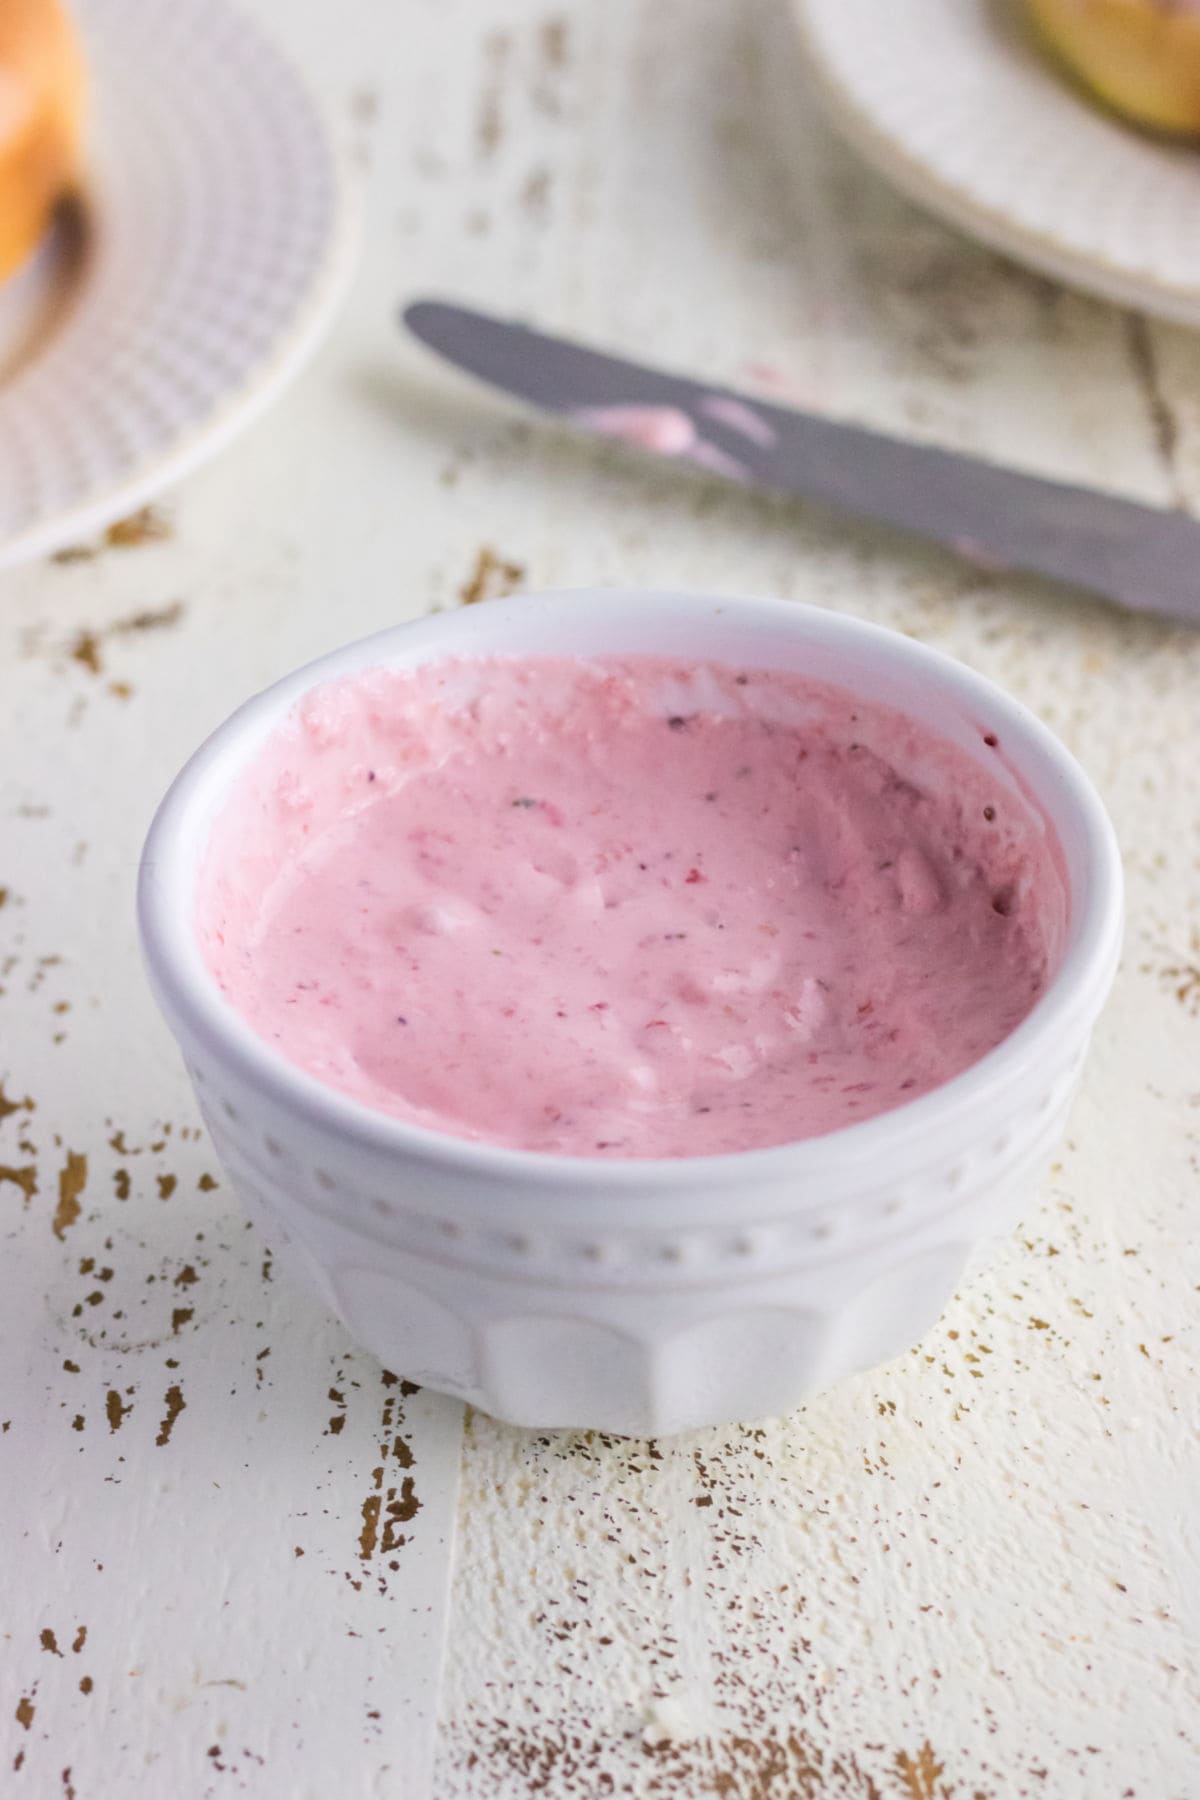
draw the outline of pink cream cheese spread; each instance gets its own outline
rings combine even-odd
[[[976,756],[898,712],[792,675],[628,658],[499,657],[372,672],[315,689],[257,753],[216,823],[200,876],[197,923],[204,958],[230,1003],[264,1039],[311,1076],[370,1107],[463,1139],[587,1157],[680,1157],[744,1150],[812,1137],[890,1109],[943,1083],[995,1047],[1033,1007],[1058,957],[1067,904],[1057,845],[982,723]]]

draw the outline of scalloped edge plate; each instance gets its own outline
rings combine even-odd
[[[905,196],[969,235],[1052,278],[1099,297],[1189,325],[1200,325],[1200,237],[1193,222],[1200,211],[1200,151],[1141,133],[1088,99],[1039,49],[1013,0],[889,0],[784,0],[808,64],[835,128],[860,155]],[[1191,228],[1177,228],[1191,207]]]
[[[78,543],[140,507],[218,451],[269,404],[301,368],[331,321],[353,266],[361,208],[317,107],[297,73],[251,21],[223,0],[77,0],[76,12],[92,77],[88,173],[77,217],[56,228],[40,251],[0,291],[0,569]]]

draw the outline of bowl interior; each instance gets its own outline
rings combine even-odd
[[[244,1057],[271,1064],[274,1081],[316,1085],[255,1037],[222,996],[203,962],[192,925],[198,877],[213,824],[242,769],[294,705],[314,686],[372,668],[409,666],[450,656],[647,654],[793,672],[846,688],[909,715],[951,741],[1007,788],[1034,828],[1057,837],[1067,897],[1065,925],[1052,952],[1053,979],[1024,1024],[976,1066],[899,1113],[914,1113],[988,1068],[1000,1075],[1005,1057],[1029,1056],[1032,1035],[1051,1026],[1051,1014],[1098,1008],[1115,959],[1120,925],[1120,870],[1111,828],[1087,779],[1056,739],[1019,704],[963,666],[895,633],[793,603],[691,595],[583,591],[518,597],[420,621],[343,648],[286,678],[236,712],[193,757],[165,800],[148,839],[141,893],[143,935],[152,977],[171,1018],[236,1041]],[[403,1137],[437,1137],[324,1092],[339,1108]],[[442,1139],[448,1149],[541,1161],[560,1160]],[[895,1112],[831,1135],[840,1137],[872,1130]]]

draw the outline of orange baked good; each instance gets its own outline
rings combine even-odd
[[[38,243],[58,202],[72,188],[79,175],[84,101],[83,56],[72,24],[60,0],[0,0],[0,280],[13,271]]]
[[[1100,98],[1133,121],[1164,133],[1200,135],[1200,0],[1026,0],[1033,18],[1047,44]]]

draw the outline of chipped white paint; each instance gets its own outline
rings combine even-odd
[[[443,289],[729,379],[758,377],[839,413],[1200,510],[1200,341],[1057,291],[921,219],[830,142],[762,34],[771,21],[721,0],[416,0],[404,8],[347,0],[333,40],[326,5],[261,0],[372,161],[372,223],[363,273],[332,343],[273,415],[171,501],[169,540],[7,576],[0,603],[0,966],[0,1066],[8,1097],[38,1101],[0,1120],[0,1165],[37,1169],[38,1192],[0,1180],[4,1577],[0,1775],[18,1796],[372,1795],[467,1800],[649,1795],[878,1800],[1186,1800],[1198,1791],[1198,1599],[1195,1199],[1200,1162],[1200,846],[1194,765],[1200,637],[1111,614],[1036,583],[980,576],[934,553],[543,431],[449,377],[395,337],[394,303],[419,289]],[[388,1397],[377,1368],[274,1274],[224,1190],[199,1190],[210,1157],[135,968],[130,907],[135,846],[165,775],[236,699],[305,657],[406,615],[513,582],[518,564],[537,585],[651,581],[788,593],[892,623],[964,657],[1034,704],[1078,752],[1109,799],[1126,854],[1131,898],[1127,953],[1062,1154],[1013,1242],[913,1354],[779,1422],[657,1445],[534,1437],[473,1418],[468,1431],[438,1768],[430,1790],[410,1763],[404,1709],[417,1614],[437,1601],[375,1550],[361,1590],[360,1542]],[[453,1459],[453,1413],[426,1398],[402,1400],[421,1472]],[[175,624],[113,630],[180,600]],[[773,85],[787,130],[767,123]]]

